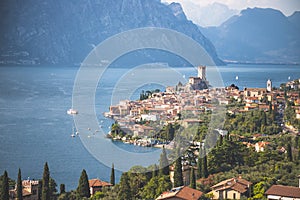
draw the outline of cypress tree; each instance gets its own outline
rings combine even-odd
[[[22,187],[22,181],[21,174],[21,170],[20,167],[18,172],[17,187],[17,200],[23,200]]]
[[[267,117],[265,112],[263,110],[262,113],[262,125],[266,126],[267,124]]]
[[[90,197],[90,193],[89,186],[88,177],[86,172],[84,168],[83,170],[80,177],[79,182],[77,189],[77,193],[78,193],[80,197],[85,197],[89,198]]]
[[[50,198],[49,183],[50,179],[50,175],[49,168],[47,162],[46,162],[44,166],[44,169],[42,183],[42,200],[49,200]]]
[[[197,165],[197,177],[200,178],[202,177],[202,170],[203,172],[202,167],[202,159],[203,161],[202,154],[202,149],[200,145],[199,152],[199,153]]]
[[[127,172],[123,173],[121,177],[119,186],[118,199],[121,200],[127,200],[132,199],[131,190],[129,181],[129,177]]]
[[[50,199],[55,199],[57,195],[57,188],[56,190],[57,185],[54,179],[50,177],[49,183],[49,187]]]
[[[182,168],[181,157],[179,149],[177,154],[178,158],[175,162],[174,175],[174,187],[184,186],[182,185],[184,185],[183,181]]]
[[[191,170],[190,181],[190,187],[194,189],[196,189],[196,182],[194,169],[192,166]]]
[[[4,171],[4,173],[2,177],[2,182],[0,194],[1,194],[1,200],[9,200],[9,184],[8,175],[7,171]]]
[[[60,184],[60,194],[66,193],[65,192],[65,184]]]
[[[219,137],[218,146],[222,146],[223,144],[223,136],[221,134]]]
[[[158,168],[156,164],[154,164],[154,168],[152,172],[152,178],[156,177],[158,174]]]
[[[300,160],[300,139],[298,139],[298,145],[297,143],[298,149],[298,160]]]
[[[38,191],[42,191],[42,180],[38,180]],[[42,192],[38,192],[38,200],[41,200]]]
[[[112,164],[111,173],[110,179],[110,183],[113,185],[115,185],[115,177],[114,164]]]
[[[207,159],[205,147],[203,147],[203,153],[202,168],[202,177],[207,178],[208,176],[207,161]]]
[[[288,161],[292,162],[293,161],[292,154],[292,150],[291,145],[292,144],[288,143],[287,150],[287,157]]]
[[[169,175],[169,163],[168,161],[166,152],[164,147],[163,146],[162,153],[160,156],[159,174],[161,176],[165,175]]]

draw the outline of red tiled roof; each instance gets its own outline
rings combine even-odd
[[[222,190],[229,189],[229,188],[236,191],[240,193],[243,193],[247,191],[250,185],[252,185],[252,183],[244,179],[240,178],[232,178],[223,181],[213,186],[212,187],[213,190],[217,190],[218,191]]]
[[[197,200],[204,194],[200,191],[195,189],[193,189],[189,187],[185,186],[180,188],[175,188],[172,190],[168,192],[164,192],[155,200],[164,200],[176,197],[176,199],[189,200]]]
[[[184,187],[177,193],[176,197],[187,200],[197,200],[204,194],[200,191],[189,187]]]
[[[265,193],[267,195],[273,195],[285,197],[300,198],[300,188],[291,186],[276,185],[272,185]]]
[[[99,187],[112,186],[112,184],[102,181],[98,179],[93,179],[89,180],[89,187]]]

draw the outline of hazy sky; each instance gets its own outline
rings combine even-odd
[[[175,2],[179,2],[183,7],[184,11],[189,19],[190,19],[202,26],[219,25],[233,15],[238,14],[240,10],[250,7],[251,8],[256,7],[269,8],[273,8],[279,10],[288,16],[292,14],[296,11],[300,11],[300,0],[161,0],[164,2],[169,2],[167,3]]]

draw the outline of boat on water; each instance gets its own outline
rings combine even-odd
[[[67,114],[71,115],[75,115],[78,114],[78,111],[74,109],[70,108],[72,109],[67,110]]]

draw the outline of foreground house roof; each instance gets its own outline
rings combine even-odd
[[[98,179],[93,179],[89,180],[89,187],[99,187],[112,186],[112,184],[102,181]]]
[[[236,191],[240,193],[245,193],[248,189],[252,183],[244,179],[240,178],[232,178],[223,181],[211,187],[213,190],[218,191],[222,190],[231,189]]]
[[[175,198],[179,200],[179,199],[184,200],[197,200],[204,194],[200,191],[186,186],[182,187],[180,187],[174,188],[170,191],[162,193],[159,197],[156,198],[156,200],[174,199]]]
[[[276,185],[272,185],[265,193],[267,195],[271,195],[283,197],[300,198],[300,188],[291,186]]]

